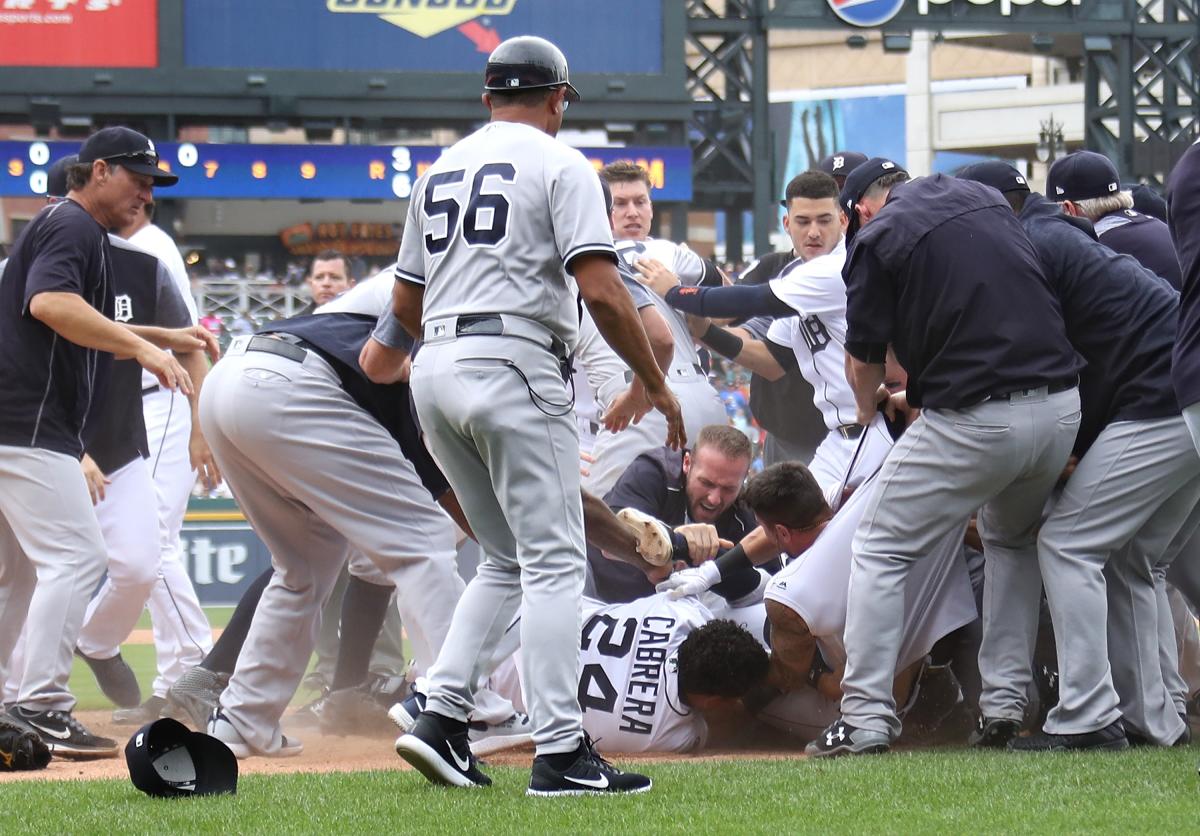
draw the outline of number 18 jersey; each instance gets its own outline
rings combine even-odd
[[[601,188],[595,170],[581,153],[533,127],[513,122],[491,122],[446,150],[414,185],[395,274],[398,280],[424,285],[423,320],[470,314],[512,314],[532,319],[548,327],[573,348],[578,330],[577,286],[567,270],[572,259],[584,253],[602,252],[617,260]]]

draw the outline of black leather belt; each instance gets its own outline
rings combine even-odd
[[[307,356],[308,352],[300,338],[287,334],[276,334],[252,336],[247,344],[246,351],[256,351],[275,354],[297,362],[303,362]]]
[[[159,384],[152,384],[154,385],[147,386],[142,389],[142,395],[145,396],[157,392],[161,388]]]
[[[455,325],[456,336],[483,335],[488,336],[509,336],[535,343],[549,350],[559,358],[566,358],[568,354],[566,345],[548,329],[544,329],[547,342],[543,342],[540,338],[536,338],[525,329],[518,329],[514,332],[506,331],[504,322],[499,315],[493,314],[458,315]]]
[[[1060,393],[1076,387],[1078,383],[1078,378],[1072,378],[1051,382],[1043,386],[1023,388],[989,396],[990,400],[1008,400],[1015,396],[1022,397],[1030,397],[1041,389],[1045,387],[1047,395]]]
[[[838,426],[835,430],[843,438],[849,440],[858,440],[866,429],[863,425],[855,423]]]

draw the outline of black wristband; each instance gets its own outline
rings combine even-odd
[[[702,336],[701,341],[715,352],[729,359],[735,359],[742,351],[744,342],[741,338],[714,324],[710,326]]]
[[[739,544],[715,558],[715,563],[723,581],[727,580],[732,576],[746,569],[753,569],[753,565],[741,544]]]

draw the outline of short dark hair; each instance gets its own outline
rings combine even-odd
[[[824,172],[814,169],[802,173],[793,178],[787,185],[785,192],[785,201],[788,205],[794,198],[813,199],[833,198],[837,203],[840,191],[834,178]]]
[[[1019,214],[1022,211],[1030,192],[1025,190],[1012,190],[1003,193],[1003,196],[1015,213]]]
[[[740,698],[765,679],[768,673],[769,659],[766,650],[744,627],[726,619],[711,621],[692,631],[679,647],[677,659],[679,693],[686,698],[686,694],[707,695]]]
[[[352,278],[351,273],[351,264],[349,258],[339,250],[330,248],[323,250],[316,255],[309,267],[309,274],[311,275],[316,261],[322,261],[341,260],[348,278]]]
[[[66,179],[68,191],[80,190],[86,187],[91,179],[93,167],[93,162],[81,163],[77,162],[66,167]]]
[[[611,185],[617,183],[643,182],[649,192],[652,188],[652,183],[649,175],[645,168],[630,160],[619,160],[605,166],[600,172],[600,176]]]
[[[903,170],[899,170],[883,175],[874,181],[864,189],[862,196],[859,201],[869,196],[874,196],[880,193],[891,189],[895,185],[909,181],[911,179],[908,173]]]
[[[743,432],[730,425],[712,424],[702,427],[692,447],[693,454],[703,447],[711,447],[730,458],[742,458],[753,459],[753,451],[750,441]]]
[[[503,107],[533,107],[541,104],[558,88],[552,87],[509,90],[492,90],[486,91],[494,106]]]
[[[798,529],[808,527],[817,522],[822,514],[828,512],[829,506],[819,485],[807,467],[798,462],[789,461],[775,464],[750,478],[743,491],[742,499],[755,514],[771,522]]]

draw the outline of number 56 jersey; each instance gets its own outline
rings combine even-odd
[[[689,752],[703,745],[708,731],[702,716],[684,704],[678,693],[677,656],[679,647],[691,632],[713,619],[713,614],[695,598],[670,599],[665,592],[623,604],[605,605],[591,599],[584,599],[584,624],[581,637],[581,663],[578,693],[585,729],[605,752]]]
[[[594,168],[580,152],[530,126],[509,122],[491,122],[446,150],[414,185],[396,267],[396,279],[424,285],[423,320],[475,314],[511,314],[534,320],[548,327],[573,349],[578,335],[577,286],[569,273],[571,260],[584,253],[602,253],[617,261],[601,187]]]

